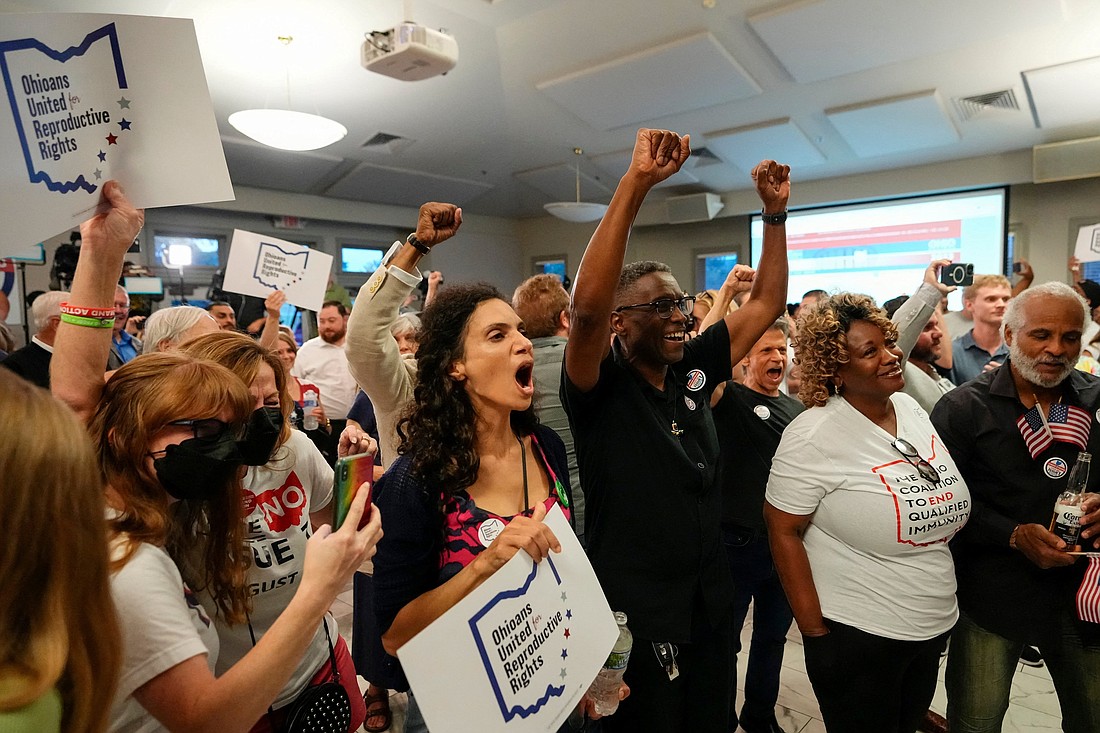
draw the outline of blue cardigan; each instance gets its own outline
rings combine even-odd
[[[375,626],[379,637],[387,631],[400,611],[411,601],[440,585],[440,559],[443,538],[441,518],[438,511],[438,491],[432,491],[411,474],[411,461],[408,455],[400,455],[375,485],[373,501],[382,513],[384,534],[373,560],[373,607]],[[534,434],[549,463],[565,490],[571,505],[568,465],[564,443],[551,428],[537,425]],[[381,679],[371,681],[387,688],[407,692],[409,685],[397,658],[387,655],[374,671]]]

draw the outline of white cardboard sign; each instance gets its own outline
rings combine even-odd
[[[1097,225],[1083,226],[1079,228],[1075,249],[1075,256],[1079,262],[1088,262],[1100,260],[1100,224]]]
[[[562,544],[562,550],[537,564],[522,550],[490,578],[397,651],[428,727],[435,733],[451,731],[508,732],[555,731],[566,720],[596,676],[618,638],[617,625],[591,565],[560,508],[555,506],[544,520]]]
[[[290,304],[318,312],[323,304],[333,257],[304,245],[241,230],[235,230],[230,245],[230,250],[226,266],[223,289],[232,292],[264,298],[275,290],[283,290]]]
[[[234,197],[191,19],[65,13],[55,14],[5,15],[0,37],[0,150],[4,196],[0,198],[0,220],[5,221],[5,239],[21,248],[50,238],[90,217],[101,204],[103,183],[116,178],[134,205],[141,208],[230,200]]]

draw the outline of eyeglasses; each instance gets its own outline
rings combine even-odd
[[[226,423],[220,420],[213,418],[207,418],[205,419],[199,419],[179,420],[168,423],[169,426],[186,427],[190,428],[195,439],[206,442],[213,442],[222,436],[230,426]]]
[[[921,458],[915,447],[905,439],[898,438],[891,442],[891,446],[911,465],[916,468],[920,476],[925,480],[938,484],[941,480],[938,470],[926,460]]]
[[[651,308],[656,310],[658,316],[663,319],[669,319],[677,307],[684,316],[688,316],[692,313],[696,300],[694,296],[687,295],[677,299],[660,299],[652,302],[639,304],[621,306],[615,309],[615,312],[620,312],[624,310],[631,309]]]

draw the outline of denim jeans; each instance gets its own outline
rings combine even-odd
[[[1020,652],[1024,645],[983,629],[963,613],[952,635],[946,677],[949,722],[952,733],[999,733],[1008,706],[1012,679],[1018,664]],[[1067,618],[1062,643],[1054,648],[1047,644],[1039,646],[1057,692],[1062,714],[1062,729],[1067,733],[1095,733],[1100,730],[1100,649],[1086,649],[1075,632],[1073,620]]]
[[[731,726],[739,720],[765,724],[773,716],[780,685],[780,677],[786,636],[792,624],[793,615],[773,563],[766,533],[728,525],[723,527],[723,538],[729,562],[734,588],[731,660],[733,665],[731,690],[736,688],[736,658],[742,648],[740,637],[750,602],[754,602],[753,627],[745,675],[745,699],[739,715],[731,709]],[[736,696],[731,694],[731,708],[736,705]]]

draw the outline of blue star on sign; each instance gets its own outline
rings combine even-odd
[[[566,617],[567,619],[571,619],[572,618],[572,614],[570,609],[567,609],[566,613]]]
[[[106,153],[105,152],[101,150],[98,154],[98,158],[100,162],[104,162],[106,157]]]
[[[561,654],[562,660],[566,659],[568,655],[567,650],[563,648]]]
[[[124,118],[119,121],[120,129],[123,130],[130,130],[131,126],[131,122]]]

